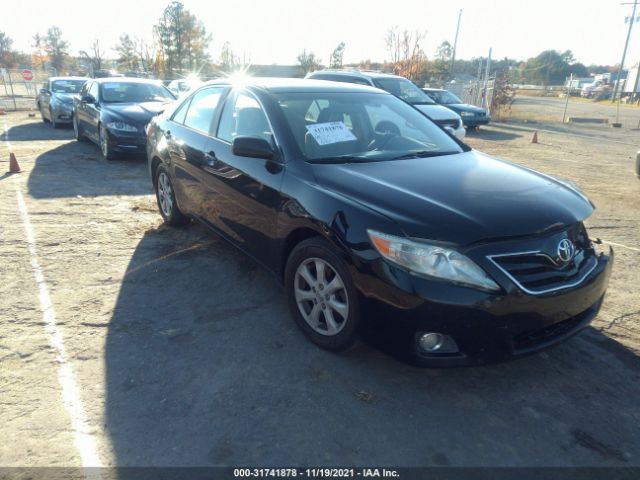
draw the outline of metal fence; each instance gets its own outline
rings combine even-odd
[[[8,110],[28,110],[36,108],[35,100],[39,90],[50,75],[50,73],[42,70],[29,70],[33,76],[31,80],[27,80],[28,75],[23,75],[24,69],[8,69],[0,68],[0,109]]]

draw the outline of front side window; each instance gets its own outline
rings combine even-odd
[[[210,133],[211,124],[213,120],[215,112],[223,92],[224,88],[210,88],[201,90],[194,94],[183,118],[184,125],[206,134]],[[180,121],[181,110],[184,108],[184,104],[176,114],[178,118],[174,117],[174,121]]]
[[[456,95],[451,92],[447,91],[432,91],[430,95],[435,99],[438,103],[447,105],[450,104],[462,104],[463,102]]]
[[[382,161],[418,157],[433,157],[463,152],[463,148],[429,119],[406,103],[391,95],[379,93],[329,92],[293,92],[274,95],[300,150],[306,159],[313,162],[350,161]]]
[[[98,99],[99,89],[99,85],[97,82],[93,82],[89,88],[89,92],[88,90],[89,95],[93,96],[93,98],[97,100]]]
[[[153,101],[166,102],[173,101],[175,98],[168,89],[161,85],[153,83],[133,82],[110,82],[102,84],[101,92],[102,94],[102,101],[108,103],[137,103]]]
[[[238,136],[246,136],[262,138],[271,142],[272,134],[266,115],[257,100],[252,96],[241,91],[237,96],[226,103],[221,117],[217,137],[230,143]]]

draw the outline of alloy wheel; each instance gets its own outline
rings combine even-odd
[[[347,291],[343,280],[334,268],[325,260],[318,258],[308,258],[297,267],[294,280],[294,295],[299,311],[306,322],[315,332],[327,336],[336,335],[346,326],[349,312],[349,305]]]
[[[158,177],[157,186],[157,191],[159,203],[163,213],[166,217],[170,217],[172,213],[173,209],[173,196],[171,184],[167,174],[165,172],[161,172]]]
[[[103,126],[100,129],[100,145],[101,151],[104,157],[107,158],[109,153],[109,151],[107,133]]]

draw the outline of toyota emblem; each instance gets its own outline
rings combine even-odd
[[[560,241],[557,248],[557,255],[560,260],[564,263],[568,263],[573,257],[575,252],[575,246],[570,240],[565,238]]]

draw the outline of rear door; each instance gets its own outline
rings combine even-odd
[[[94,98],[94,103],[84,103],[83,106],[84,122],[83,129],[86,134],[98,142],[98,124],[100,120],[100,113],[99,82],[93,82],[88,89],[88,94]]]
[[[201,89],[183,103],[176,111],[167,124],[165,134],[175,181],[175,187],[179,205],[184,211],[201,218],[206,218],[208,209],[214,208],[215,203],[211,197],[205,194],[206,189],[203,185],[205,174],[204,167],[212,161],[208,157],[207,146],[211,139],[212,133],[211,129],[216,116],[218,104],[226,93],[228,88],[223,86],[213,86]]]

